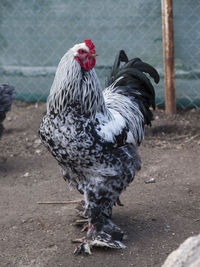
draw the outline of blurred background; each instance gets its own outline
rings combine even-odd
[[[0,83],[8,83],[15,86],[17,93],[17,99],[28,101],[45,101],[48,95],[58,63],[65,52],[75,44],[81,42],[85,39],[91,38],[96,46],[96,50],[99,56],[95,67],[103,87],[117,52],[121,49],[125,50],[130,58],[139,57],[157,68],[161,76],[161,81],[156,88],[156,105],[164,105],[163,66],[162,37],[162,23],[161,0],[105,0],[101,1],[91,0],[84,1],[80,0],[0,0]],[[200,107],[200,16],[200,1],[192,0],[182,0],[173,2],[174,24],[175,66],[177,105],[183,108],[194,107]]]

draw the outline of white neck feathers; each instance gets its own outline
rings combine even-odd
[[[103,96],[102,91],[98,78],[94,69],[87,71],[83,72],[78,62],[75,60],[73,50],[70,49],[62,58],[58,66],[52,86],[50,92],[47,103],[47,114],[51,111],[55,113],[59,113],[63,112],[68,104],[76,103],[76,102],[80,103],[82,113],[86,113],[90,112],[94,116],[98,111],[102,112],[106,112],[105,104]]]

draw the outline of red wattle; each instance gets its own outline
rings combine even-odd
[[[86,70],[90,70],[95,66],[96,60],[94,57],[88,57],[88,60],[83,64],[83,68]]]

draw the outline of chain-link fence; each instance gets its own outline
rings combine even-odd
[[[174,30],[175,52],[176,78],[176,90],[177,104],[183,108],[188,107],[200,107],[200,14],[200,1],[192,0],[190,1],[184,0],[180,1],[174,1],[173,7],[174,15]]]
[[[33,101],[45,100],[49,92],[58,62],[65,52],[75,44],[81,42],[85,39],[91,38],[95,44],[98,55],[96,69],[103,87],[107,76],[114,60],[115,55],[120,49],[124,49],[130,58],[138,56],[158,69],[161,75],[161,82],[156,88],[157,104],[164,104],[162,44],[162,33],[161,4],[160,0],[105,0],[101,1],[91,0],[29,0],[0,0],[0,71],[1,83],[10,83],[16,87],[18,99]],[[200,105],[199,74],[200,55],[198,46],[200,35],[199,26],[200,2],[197,8],[197,1],[193,0],[189,1],[184,0],[174,5],[175,31],[175,52],[177,69],[176,73],[177,83],[177,103],[183,107]]]

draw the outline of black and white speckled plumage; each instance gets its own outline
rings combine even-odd
[[[112,207],[119,195],[133,179],[136,170],[140,170],[140,160],[137,154],[135,145],[129,144],[125,144],[128,129],[124,128],[122,132],[117,136],[115,136],[115,142],[106,141],[98,134],[98,130],[100,130],[101,125],[97,117],[94,123],[90,118],[91,117],[80,114],[80,109],[77,104],[68,106],[63,114],[56,115],[52,113],[44,117],[42,125],[40,129],[40,134],[46,145],[62,167],[63,168],[64,178],[69,181],[70,185],[76,186],[79,191],[88,193],[88,205],[95,205],[96,203],[91,203],[90,198],[108,198],[110,202],[106,210],[102,209],[102,212],[109,216],[110,216]],[[91,196],[96,193],[96,196]]]
[[[145,115],[143,110],[140,105],[142,97],[141,92],[145,91],[144,84],[141,77],[140,79],[133,78],[125,90],[123,82],[125,75],[113,78],[120,69],[120,58],[118,66],[112,73],[112,81],[106,89],[102,90],[94,69],[85,72],[74,58],[76,52],[74,47],[64,55],[59,64],[51,90],[47,105],[47,113],[44,117],[40,127],[39,134],[44,144],[56,159],[63,170],[63,177],[72,186],[77,188],[84,196],[86,205],[85,210],[90,222],[93,226],[92,237],[93,241],[97,237],[98,233],[103,233],[110,234],[113,240],[118,238],[113,237],[121,230],[111,222],[112,208],[121,193],[134,178],[135,172],[139,170],[141,166],[140,158],[137,152],[137,145],[142,141],[144,134]],[[136,94],[129,94],[128,91],[131,87],[134,79],[136,87],[132,89]],[[147,106],[146,113],[150,112]],[[118,85],[121,81],[122,85]]]

